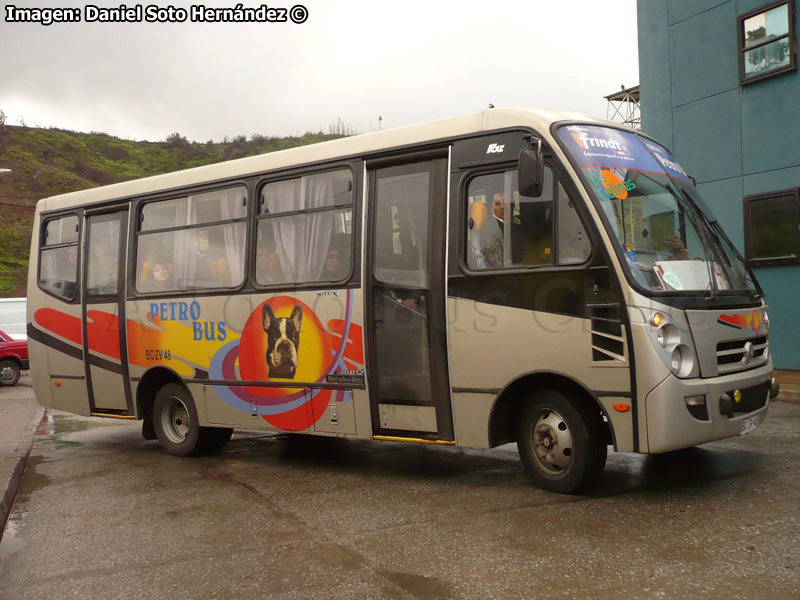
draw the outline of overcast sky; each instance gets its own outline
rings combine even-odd
[[[248,24],[69,23],[46,26],[5,22],[6,14],[0,15],[0,107],[8,116],[8,123],[58,127],[80,131],[100,131],[132,139],[162,140],[173,131],[197,141],[242,135],[293,135],[327,128],[339,118],[360,132],[376,131],[380,114],[384,129],[477,111],[488,106],[539,106],[570,109],[605,117],[605,95],[639,83],[635,0],[541,0],[478,2],[323,0],[277,0],[268,6],[290,8],[299,1],[309,10],[307,22]],[[19,0],[11,4],[26,8],[103,6],[117,7],[123,2]],[[205,0],[205,7],[236,7],[236,1]],[[242,0],[245,7],[259,7],[263,0]],[[187,7],[192,3],[172,0],[172,6]],[[165,8],[170,0],[152,3]]]

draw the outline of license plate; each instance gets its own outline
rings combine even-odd
[[[750,433],[756,430],[759,425],[760,420],[760,416],[756,415],[745,419],[741,422],[741,430],[740,434],[745,435]]]

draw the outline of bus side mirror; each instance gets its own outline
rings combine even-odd
[[[528,148],[523,148],[520,153],[518,168],[518,175],[519,193],[524,196],[531,197],[538,197],[542,194],[544,178],[544,162],[541,147],[541,140],[533,140],[534,147]]]

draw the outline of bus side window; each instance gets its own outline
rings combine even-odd
[[[118,286],[119,254],[119,231],[120,225],[118,215],[89,216],[87,222],[88,240],[86,293],[92,296],[116,294]]]
[[[550,167],[546,166],[544,172],[544,183],[541,196],[535,197],[520,196],[517,191],[517,170],[513,171],[514,202],[512,204],[512,213],[510,223],[512,256],[515,266],[552,266],[554,262],[554,202],[555,198],[554,175]]]
[[[379,183],[380,198],[376,210],[377,243],[375,250],[375,274],[378,279],[387,284],[422,288],[428,285],[427,263],[428,197],[427,192],[429,185],[428,173],[383,177]]]
[[[478,176],[471,180],[468,188],[467,265],[474,270],[532,266],[552,265],[554,259],[553,236],[554,200],[553,173],[551,168],[546,167],[542,195],[534,198],[519,195],[517,170]]]
[[[247,191],[242,185],[172,199],[147,203],[142,207],[137,242],[136,286],[138,291],[147,293],[194,289],[233,288],[243,283],[247,230]]]
[[[40,266],[39,285],[42,289],[67,300],[71,300],[76,297],[78,278],[78,245],[79,225],[78,216],[71,215],[66,217],[49,220],[45,224],[39,259]]]
[[[257,228],[255,274],[256,282],[261,286],[273,285],[341,281],[350,274],[352,237],[353,187],[352,172],[346,168],[297,178],[266,183],[261,189]]]
[[[557,252],[559,265],[581,264],[588,259],[591,251],[591,244],[585,229],[575,209],[573,200],[568,195],[560,182],[558,188],[558,247]]]

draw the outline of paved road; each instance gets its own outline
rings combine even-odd
[[[18,383],[11,387],[0,387],[0,538],[15,497],[31,446],[34,431],[43,414],[43,408],[36,403],[31,386],[30,371],[23,371]]]
[[[800,598],[800,404],[774,403],[769,420],[755,434],[668,456],[611,455],[601,484],[587,497],[558,496],[529,486],[513,445],[485,451],[393,444],[238,434],[220,456],[191,459],[171,458],[140,437],[138,424],[76,417],[52,411],[38,433],[22,486],[0,549],[0,598],[359,598],[722,598],[795,599]]]

